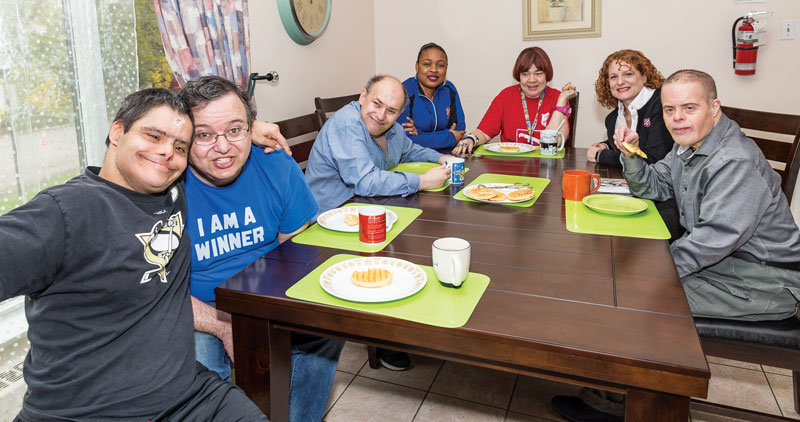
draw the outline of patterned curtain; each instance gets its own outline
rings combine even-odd
[[[226,78],[246,89],[249,75],[249,33],[247,0],[153,0],[157,15],[167,60],[172,69],[179,86],[183,86],[185,82],[203,76],[214,75]]]

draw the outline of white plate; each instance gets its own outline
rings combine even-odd
[[[404,260],[386,257],[364,257],[352,259],[335,264],[324,271],[320,277],[320,285],[327,293],[342,299],[359,302],[386,302],[401,299],[413,295],[423,288],[427,281],[427,275],[419,266]],[[364,271],[369,268],[382,268],[391,271],[393,275],[393,282],[385,287],[368,288],[355,285],[351,281],[351,277],[354,271]]]
[[[485,145],[485,148],[490,151],[499,153],[508,154],[518,154],[525,153],[533,151],[537,147],[527,144],[523,143],[503,142],[498,143],[490,143]],[[499,150],[501,146],[508,146],[519,147],[519,152],[511,152]],[[539,139],[535,139],[537,143]]]
[[[317,218],[317,222],[323,227],[330,230],[346,232],[358,232],[360,228],[358,224],[352,226],[348,225],[344,222],[345,215],[350,214],[354,215],[358,218],[358,210],[359,206],[349,206],[330,210],[323,213]],[[386,218],[387,232],[389,232],[398,218],[397,214],[393,210],[386,209],[387,213]]]
[[[504,201],[494,201],[483,199],[476,198],[471,195],[471,191],[479,187],[479,185],[472,185],[464,190],[464,194],[471,199],[482,202],[496,204],[513,203],[524,202],[536,198],[537,193],[534,190],[534,197],[529,199],[521,200],[514,200],[508,199]],[[480,185],[484,187],[490,188],[501,192],[507,195],[507,194],[516,190],[523,189],[523,187],[498,187],[501,186],[508,186],[508,183],[485,183]]]

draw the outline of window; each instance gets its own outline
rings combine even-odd
[[[0,15],[0,214],[6,213],[28,200],[44,188],[63,183],[80,173],[86,165],[101,166],[105,150],[105,136],[121,100],[128,94],[145,87],[177,87],[165,58],[152,0],[4,0]],[[12,298],[0,304],[0,373],[19,364],[25,353],[14,352],[10,358],[8,351],[21,342],[27,345],[22,298]],[[19,408],[20,400],[10,403],[4,401],[0,389],[0,419],[12,419]]]

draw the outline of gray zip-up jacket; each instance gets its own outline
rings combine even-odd
[[[636,156],[623,158],[624,175],[632,192],[639,197],[662,201],[674,196],[678,204],[681,224],[686,230],[685,235],[671,244],[671,251],[678,273],[681,278],[715,264],[736,251],[747,252],[763,262],[800,262],[800,231],[795,223],[781,188],[781,178],[771,167],[754,141],[746,137],[738,125],[723,114],[711,132],[697,150],[685,149],[676,144],[665,158],[654,164],[648,165]]]

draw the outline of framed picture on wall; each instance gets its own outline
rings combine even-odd
[[[601,35],[601,0],[522,0],[523,34],[523,40],[553,39],[587,37],[597,37]]]

